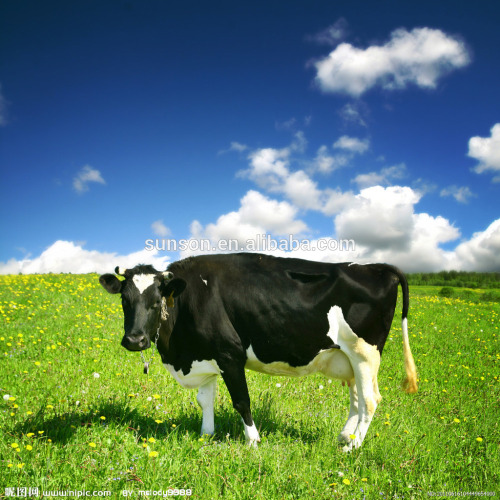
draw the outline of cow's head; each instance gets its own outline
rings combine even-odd
[[[123,347],[131,351],[145,350],[151,346],[151,339],[154,339],[162,318],[162,307],[165,311],[166,303],[166,298],[178,296],[184,289],[186,285],[185,280],[174,278],[172,273],[168,271],[162,272],[156,271],[151,265],[138,265],[132,269],[116,268],[115,273],[126,278],[120,281],[114,274],[105,274],[99,277],[100,284],[111,294],[121,293],[124,316],[124,336],[121,343]]]

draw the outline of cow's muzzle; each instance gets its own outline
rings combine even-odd
[[[141,351],[149,348],[151,345],[150,339],[143,333],[132,335],[125,335],[122,340],[121,345],[130,351]]]

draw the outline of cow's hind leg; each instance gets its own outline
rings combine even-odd
[[[243,421],[246,439],[249,445],[256,447],[261,438],[253,420],[250,407],[250,399],[245,374],[244,364],[238,365],[231,364],[231,365],[221,366],[221,373],[230,394],[234,407],[241,416]]]
[[[198,388],[197,401],[202,410],[202,418],[201,435],[207,434],[210,435],[214,434],[215,427],[214,426],[214,405],[217,389],[217,376],[214,375],[203,385]]]
[[[351,442],[350,436],[353,435],[355,431],[358,424],[358,398],[356,385],[353,379],[349,384],[350,404],[349,414],[346,423],[343,428],[338,437],[338,441],[343,444]]]
[[[334,338],[349,361],[352,368],[356,387],[358,418],[354,432],[350,432],[355,421],[354,413],[355,409],[354,388],[351,393],[351,406],[348,421],[341,434],[343,441],[346,436],[349,440],[343,451],[349,451],[353,448],[360,447],[365,437],[380,399],[380,395],[378,391],[377,375],[380,364],[380,354],[375,345],[369,344],[355,334],[345,320],[340,307],[334,306],[328,314],[330,329],[329,335]]]
[[[374,381],[376,379],[380,362],[380,356],[376,348],[359,339],[350,354],[352,358],[351,362],[355,376],[356,387],[356,391],[358,395],[358,422],[356,428],[352,434],[356,436],[344,447],[344,451],[350,451],[353,447],[358,448],[362,444],[367,432],[378,404],[379,396],[374,390]]]

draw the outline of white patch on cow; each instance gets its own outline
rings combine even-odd
[[[338,344],[349,360],[352,368],[356,385],[357,405],[353,399],[355,395],[354,391],[350,391],[351,405],[349,417],[344,429],[350,431],[355,420],[353,412],[356,406],[358,410],[357,425],[353,433],[357,438],[350,440],[343,451],[350,451],[353,447],[358,448],[363,442],[376,409],[380,395],[378,391],[377,376],[380,363],[380,354],[376,347],[369,344],[355,334],[345,320],[341,308],[333,305],[328,314],[330,329],[329,336]],[[344,430],[338,438],[344,439]]]
[[[126,268],[120,267],[118,269],[118,273],[116,274],[121,275],[123,276],[125,274],[126,270]]]
[[[202,420],[201,435],[207,434],[210,435],[214,434],[215,429],[214,422],[214,405],[217,389],[217,378],[214,374],[205,384],[199,387],[197,397],[197,401],[202,410]]]
[[[251,426],[247,426],[244,421],[243,421],[246,440],[248,444],[257,447],[257,443],[261,441],[259,433],[254,422]]]
[[[354,375],[348,359],[344,353],[338,349],[329,349],[320,351],[312,361],[306,365],[294,367],[284,362],[263,363],[256,356],[251,345],[246,351],[247,359],[245,368],[255,371],[272,375],[295,376],[299,377],[308,375],[314,373],[321,373],[328,377],[349,381],[353,379]]]
[[[201,280],[202,280],[206,287],[207,285],[208,287],[208,284],[207,280],[203,279],[204,278],[200,275]]]
[[[197,388],[206,384],[210,381],[211,378],[222,373],[215,360],[205,360],[201,361],[193,361],[191,368],[188,374],[185,375],[181,370],[176,371],[172,365],[164,364],[164,366],[182,387],[190,389]]]
[[[137,288],[141,294],[150,286],[154,284],[155,275],[153,274],[137,274],[133,276],[133,281]]]

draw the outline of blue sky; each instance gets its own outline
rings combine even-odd
[[[161,266],[190,252],[145,251],[145,240],[155,238],[220,240],[233,237],[242,242],[264,233],[278,239],[291,234],[300,239],[353,239],[355,251],[297,251],[296,256],[327,261],[389,261],[408,271],[430,271],[443,269],[500,270],[500,65],[498,61],[500,6],[498,2],[432,1],[408,2],[329,1],[179,2],[153,1],[5,1],[0,4],[0,144],[2,237],[0,241],[0,272],[101,272],[145,261]]]

